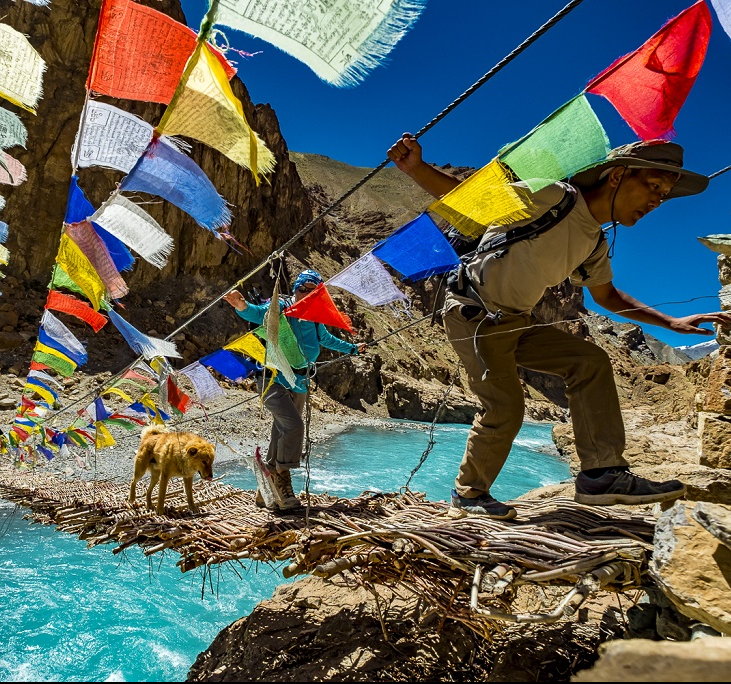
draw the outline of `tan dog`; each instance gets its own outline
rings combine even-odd
[[[210,481],[213,477],[212,466],[215,456],[215,447],[209,442],[194,434],[186,432],[169,432],[163,426],[148,426],[141,432],[141,442],[135,458],[134,473],[131,484],[129,501],[133,503],[136,498],[136,484],[149,469],[151,476],[151,481],[146,493],[147,505],[149,509],[153,508],[151,499],[152,491],[159,480],[159,487],[156,510],[158,514],[163,514],[168,483],[171,477],[182,477],[190,512],[197,513],[198,509],[193,498],[192,487],[193,477],[197,471],[203,479]]]

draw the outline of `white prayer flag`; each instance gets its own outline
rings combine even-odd
[[[332,0],[316,2],[304,2],[300,0],[220,0],[214,19],[215,23],[243,31],[270,43],[308,65],[320,78],[336,86],[354,86],[364,79],[365,75],[382,61],[418,18],[427,0]]]
[[[25,166],[20,162],[6,153],[0,150],[0,183],[13,186],[18,186],[27,180],[27,174]]]
[[[45,332],[52,338],[61,344],[76,355],[85,359],[87,355],[86,350],[83,345],[63,323],[48,310],[45,310],[41,320],[41,324]]]
[[[84,119],[77,134],[72,154],[72,160],[76,159],[76,147],[80,144],[78,165],[83,168],[94,166],[110,168],[129,173],[152,139],[153,129],[152,125],[130,113],[108,104],[96,101],[89,101]],[[170,142],[166,136],[161,136],[163,142]],[[79,144],[79,133],[81,133],[81,141]]]
[[[6,109],[0,108],[0,149],[6,149],[14,146],[19,145],[25,148],[27,141],[27,131],[25,126],[19,117],[14,113]]]
[[[148,213],[122,195],[117,194],[101,206],[89,220],[98,224],[139,254],[144,259],[158,268],[163,268],[174,246],[174,241]]]
[[[218,398],[226,396],[225,391],[220,386],[208,369],[197,361],[178,372],[189,378],[201,403],[205,404]]]
[[[731,37],[731,0],[710,0],[711,4],[714,8],[721,24],[726,33]]]
[[[42,81],[46,66],[43,60],[24,35],[6,24],[0,24],[0,95],[14,104],[34,113],[36,105],[42,94]]]
[[[335,286],[346,290],[357,296],[373,306],[378,306],[387,304],[397,300],[407,300],[406,295],[397,288],[392,278],[378,259],[372,253],[368,253],[346,268],[327,282],[327,286]]]

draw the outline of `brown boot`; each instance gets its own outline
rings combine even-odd
[[[273,491],[277,500],[280,510],[289,510],[301,507],[301,503],[299,499],[294,493],[291,478],[290,470],[286,470],[282,472],[272,473],[272,478],[271,482]]]

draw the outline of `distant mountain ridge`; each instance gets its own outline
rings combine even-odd
[[[718,342],[714,339],[694,345],[676,347],[675,349],[685,354],[692,360],[696,360],[707,356],[719,348]]]

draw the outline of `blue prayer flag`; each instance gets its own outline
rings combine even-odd
[[[54,453],[49,449],[45,447],[38,445],[36,447],[37,451],[43,455],[47,460],[52,460],[54,457]]]
[[[417,280],[455,269],[459,264],[459,257],[432,219],[425,213],[400,228],[389,237],[376,245],[372,251],[374,255],[398,271],[403,277]]]
[[[9,228],[7,223],[0,221],[0,244],[4,244],[7,240],[9,232]]]
[[[172,146],[154,138],[126,178],[122,181],[120,189],[124,191],[138,191],[162,197],[192,216],[199,225],[214,232],[231,224],[232,217],[228,205],[199,166],[189,157]]]
[[[87,361],[87,356],[85,352],[82,354],[68,348],[51,336],[42,328],[39,328],[38,341],[43,344],[63,354],[73,361],[78,366],[84,365]]]
[[[94,400],[95,410],[96,415],[95,422],[102,421],[108,419],[111,415],[106,408],[101,397],[99,397]]]
[[[227,350],[221,349],[201,359],[199,363],[215,370],[231,380],[236,381],[247,377],[261,367],[257,364],[247,360],[243,356]]]
[[[152,411],[144,406],[141,402],[136,402],[127,407],[128,409],[140,414],[150,416],[152,415]],[[160,416],[163,421],[167,421],[171,418],[157,406],[157,410]]]
[[[84,192],[78,185],[78,176],[72,176],[71,181],[68,200],[64,222],[68,224],[79,223],[85,221],[95,213],[95,209],[85,196]],[[118,272],[129,270],[136,261],[124,243],[94,222],[93,227],[107,248]]]

